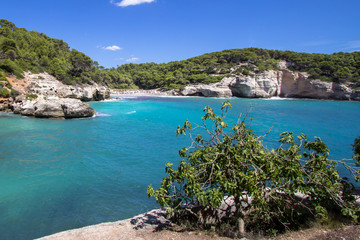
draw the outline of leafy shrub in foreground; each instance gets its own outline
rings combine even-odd
[[[160,188],[155,190],[150,185],[147,192],[149,197],[154,197],[162,207],[167,207],[168,213],[172,216],[174,221],[181,222],[185,220],[189,223],[202,228],[209,228],[213,226],[221,228],[225,225],[231,228],[229,232],[242,234],[246,231],[258,231],[272,233],[297,228],[315,217],[326,222],[330,211],[349,216],[356,222],[359,216],[359,207],[354,206],[353,185],[345,178],[341,178],[336,168],[340,162],[328,159],[329,150],[319,137],[310,142],[305,135],[299,135],[296,140],[291,132],[282,133],[280,137],[280,148],[269,150],[262,145],[261,138],[252,133],[245,121],[246,117],[240,120],[228,131],[228,125],[224,120],[227,110],[232,107],[229,102],[225,102],[222,107],[222,115],[218,117],[210,107],[204,108],[203,126],[193,124],[186,120],[183,127],[178,126],[177,135],[189,134],[193,142],[191,147],[182,149],[179,153],[183,159],[176,170],[171,163],[166,164],[166,170],[167,176],[162,180]],[[209,134],[206,138],[199,134],[195,136],[193,132],[200,127]],[[346,164],[352,174],[356,177],[355,169]],[[214,130],[207,126],[210,121]]]

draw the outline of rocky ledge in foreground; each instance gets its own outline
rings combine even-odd
[[[141,215],[136,216],[131,219],[128,219],[115,222],[104,223],[66,231],[43,237],[38,240],[71,240],[88,239],[97,240],[110,239],[108,240],[117,239],[144,239],[143,236],[152,232],[163,228],[171,225],[171,222],[165,218],[165,211],[160,209],[156,209]]]

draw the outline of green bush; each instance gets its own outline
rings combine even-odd
[[[9,90],[10,88],[11,90],[12,86],[8,80],[6,80],[6,86]]]
[[[37,98],[39,96],[35,94],[26,94],[26,98],[32,100]]]
[[[17,91],[18,90],[12,89],[10,93],[10,97],[15,98],[19,95],[21,94]]]
[[[6,59],[2,61],[0,61],[0,69],[2,69],[7,72],[11,73],[15,73],[18,69],[17,65],[11,60],[10,59]]]
[[[25,78],[23,74],[22,73],[17,71],[17,72],[14,73],[15,76],[19,79],[24,79]]]
[[[0,97],[8,98],[10,95],[9,91],[5,88],[0,88]]]
[[[177,128],[177,135],[183,135],[188,134],[194,140],[191,147],[184,148],[178,152],[183,159],[176,170],[169,162],[165,169],[167,175],[161,182],[161,188],[154,190],[150,184],[147,192],[149,197],[154,197],[161,206],[167,208],[174,221],[181,222],[185,221],[201,228],[210,228],[214,226],[220,229],[225,225],[232,226],[229,232],[243,234],[245,230],[272,234],[290,229],[297,229],[312,220],[317,219],[326,222],[330,211],[357,221],[360,208],[354,205],[354,198],[352,194],[353,186],[346,178],[340,177],[337,168],[339,162],[328,159],[329,150],[320,138],[316,137],[314,141],[310,141],[303,134],[295,138],[292,133],[286,132],[280,135],[280,148],[269,150],[264,147],[260,138],[253,133],[246,123],[246,119],[241,119],[230,129],[224,119],[228,109],[232,107],[229,102],[225,102],[222,107],[222,114],[218,117],[210,107],[204,107],[203,125],[194,125],[188,121],[181,127]],[[209,136],[204,137],[194,132],[197,128],[204,132],[208,132]],[[232,200],[231,207],[224,205],[219,209],[224,199]],[[348,167],[356,175],[354,168]]]
[[[0,72],[0,81],[7,81],[6,77]]]

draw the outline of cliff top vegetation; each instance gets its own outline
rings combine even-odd
[[[95,82],[104,84],[112,88],[138,88],[148,89],[159,88],[168,89],[181,88],[188,84],[219,82],[225,76],[250,75],[268,70],[275,70],[279,68],[279,60],[288,61],[290,69],[309,73],[311,78],[340,83],[348,83],[354,88],[359,87],[360,77],[360,52],[346,53],[342,52],[331,54],[300,53],[289,51],[270,50],[254,48],[238,49],[233,49],[205,54],[185,60],[159,64],[155,63],[125,64],[115,68],[106,69],[83,53],[69,47],[69,45],[62,40],[51,38],[44,34],[16,27],[15,24],[5,19],[0,19],[0,74],[13,74],[22,79],[23,71],[30,71],[35,73],[48,72],[66,84],[90,83]]]

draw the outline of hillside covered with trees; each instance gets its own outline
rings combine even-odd
[[[179,88],[191,83],[209,83],[218,82],[225,76],[249,75],[271,69],[277,70],[280,59],[291,63],[290,69],[309,73],[311,78],[340,83],[347,83],[354,88],[360,87],[360,52],[346,53],[342,52],[331,54],[320,54],[298,53],[290,51],[269,50],[256,48],[234,49],[206,54],[185,60],[159,64],[153,63],[131,64],[125,64],[115,68],[106,69],[83,53],[71,48],[62,40],[50,38],[44,34],[16,27],[14,23],[1,18],[0,23],[0,75],[13,74],[22,79],[24,70],[36,73],[47,72],[53,75],[61,81],[67,84],[89,83],[94,82],[101,83],[112,88],[138,88],[146,89],[161,88],[165,90]]]

